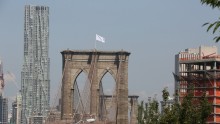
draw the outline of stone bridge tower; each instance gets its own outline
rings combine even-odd
[[[99,103],[99,84],[104,76],[108,71],[112,76],[116,83],[116,95],[117,99],[116,103],[117,107],[116,118],[117,124],[128,124],[128,60],[130,53],[125,51],[98,51],[96,50],[86,51],[65,50],[61,52],[63,60],[63,73],[61,97],[62,97],[61,104],[61,120],[68,120],[72,119],[73,111],[72,105],[74,101],[73,97],[74,95],[72,90],[74,90],[74,83],[79,74],[83,71],[87,73],[88,77],[91,81],[91,88],[90,92],[91,96],[90,105],[90,114],[94,115],[98,118],[99,108],[100,110]]]

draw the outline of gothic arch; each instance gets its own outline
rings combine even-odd
[[[94,115],[94,116],[98,117],[99,105],[99,84],[104,75],[108,72],[111,74],[114,79],[118,90],[117,97],[121,99],[117,101],[117,105],[120,106],[117,110],[117,115],[116,119],[117,123],[124,124],[128,124],[128,58],[130,53],[122,50],[122,51],[80,51],[65,50],[61,52],[63,60],[63,70],[62,89],[61,96],[62,94],[61,105],[61,119],[64,120],[68,119],[71,120],[74,113],[71,107],[71,103],[73,103],[73,99],[71,99],[74,93],[70,90],[74,90],[72,86],[74,86],[73,83],[77,78],[82,71],[86,72],[91,83],[90,92],[91,97],[90,106],[90,115]]]
[[[83,72],[87,75],[88,75],[88,72],[84,69],[79,69],[74,73],[73,78],[72,85],[71,86],[73,90],[74,88],[74,84],[80,74]]]
[[[116,83],[116,76],[114,72],[110,69],[104,69],[100,75],[98,77],[99,80],[97,81],[100,83],[102,79],[106,74],[107,73],[109,72],[115,81]]]

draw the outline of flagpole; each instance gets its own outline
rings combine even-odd
[[[105,41],[104,37],[100,36],[96,34],[95,47],[96,50],[96,41],[101,41],[99,42],[105,43]]]
[[[96,48],[96,39],[95,41],[95,50]]]

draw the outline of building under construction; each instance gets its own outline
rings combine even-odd
[[[198,47],[200,48],[192,49],[187,49],[183,51],[176,55],[176,59],[175,64],[176,64],[175,71],[176,82],[175,83],[175,91],[177,91],[179,96],[178,95],[178,99],[180,102],[184,99],[183,98],[188,92],[192,85],[193,89],[194,97],[199,97],[203,95],[205,93],[207,97],[209,102],[212,104],[213,108],[212,114],[210,116],[207,121],[207,123],[218,123],[220,124],[220,56],[217,51],[217,47],[213,46],[212,47],[202,46]]]

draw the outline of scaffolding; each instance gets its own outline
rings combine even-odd
[[[178,85],[178,99],[180,102],[182,101],[184,96],[191,90],[193,91],[193,94],[195,98],[199,98],[200,97],[205,93],[208,100],[212,105],[213,106],[213,110],[207,121],[207,123],[218,123],[220,124],[220,56],[215,55],[215,56],[194,57],[188,58],[179,58],[179,70],[178,74],[174,74],[175,80],[177,81]]]

